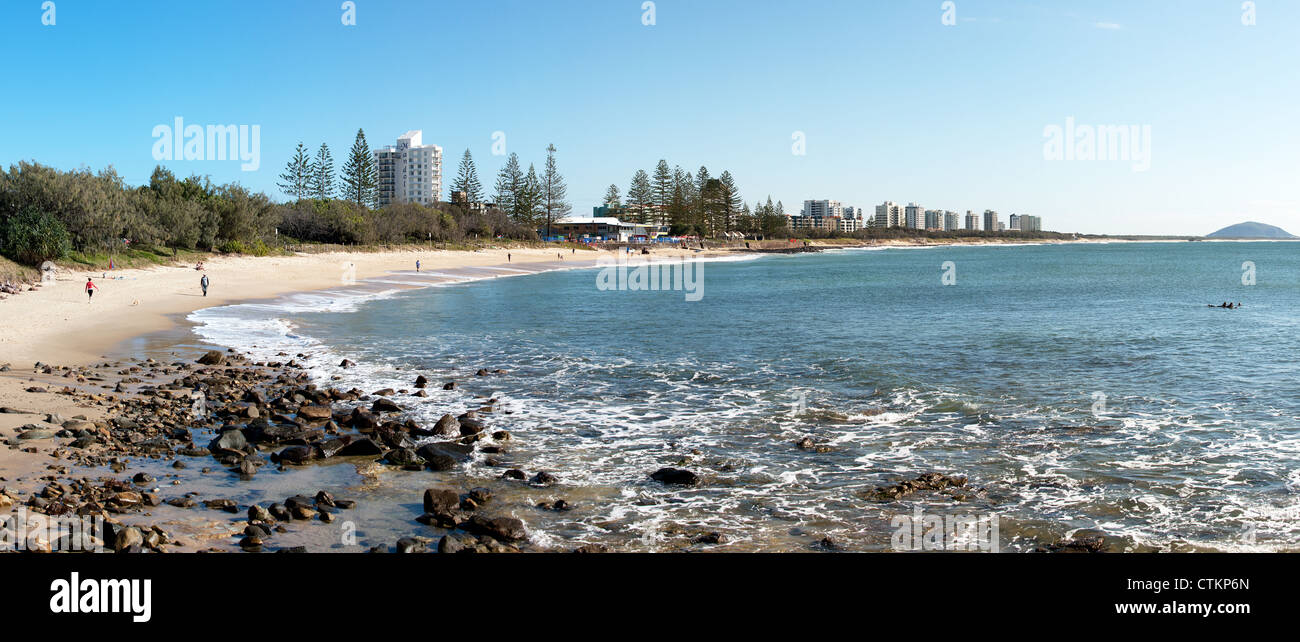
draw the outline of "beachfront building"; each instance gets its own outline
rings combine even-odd
[[[955,231],[960,229],[960,216],[955,212],[949,211],[945,211],[943,217],[943,229],[946,231]]]
[[[1023,231],[1030,231],[1035,232],[1042,231],[1041,217],[1028,215],[1020,215],[1019,220],[1019,229]]]
[[[886,228],[903,226],[905,219],[905,213],[902,207],[890,201],[886,201],[881,205],[876,206],[875,211],[874,227]]]
[[[1014,213],[1010,215],[1008,225],[1008,229],[1013,230],[1020,230],[1020,216]]]
[[[943,230],[943,212],[938,210],[926,210],[924,215],[925,223],[925,229],[930,230]]]
[[[925,229],[925,212],[923,207],[915,203],[911,203],[904,209],[904,226],[910,229]]]
[[[394,203],[416,203],[430,206],[439,200],[442,186],[442,148],[435,145],[424,145],[422,141],[422,130],[410,130],[397,139],[397,143],[374,151],[376,167],[377,198],[379,208]]]
[[[821,229],[831,231],[851,232],[861,229],[856,219],[840,216],[787,216],[787,223],[791,230],[806,230]]]
[[[595,241],[628,242],[637,235],[638,227],[644,228],[648,226],[623,222],[613,217],[587,217],[583,218],[567,218],[551,224],[551,232],[553,236],[561,236],[573,241]]]
[[[805,200],[803,206],[801,217],[822,218],[839,217],[843,215],[843,206],[839,201],[831,200]]]
[[[980,229],[978,216],[973,213],[972,211],[968,210],[965,216],[965,227],[964,229],[972,231]]]
[[[991,210],[985,210],[983,217],[984,224],[982,228],[986,231],[991,231],[995,232],[999,230],[998,212]]]

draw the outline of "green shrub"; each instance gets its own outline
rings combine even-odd
[[[6,221],[0,234],[0,249],[4,255],[20,263],[35,266],[47,260],[57,260],[66,257],[71,250],[71,239],[64,224],[48,213],[29,208]]]
[[[223,242],[216,248],[219,252],[227,254],[241,254],[245,253],[245,246],[241,241],[235,240],[228,240]]]

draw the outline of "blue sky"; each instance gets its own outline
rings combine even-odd
[[[1050,2],[955,0],[956,25],[944,26],[942,0],[657,0],[654,26],[642,25],[642,0],[356,0],[356,26],[343,26],[341,0],[217,1],[55,0],[55,26],[42,25],[42,0],[0,0],[0,47],[8,71],[0,107],[0,163],[34,160],[61,168],[115,166],[129,183],[145,183],[154,165],[152,130],[180,115],[187,124],[259,124],[261,167],[253,173],[228,160],[164,162],[178,173],[235,181],[282,199],[274,183],[297,142],[329,144],[340,166],[359,126],[376,147],[411,129],[423,129],[425,142],[443,146],[448,180],[468,147],[488,187],[505,158],[492,155],[492,132],[505,132],[507,150],[541,167],[547,143],[555,143],[576,213],[588,212],[612,182],[625,191],[633,173],[662,159],[689,169],[731,170],[748,202],[770,195],[795,211],[805,198],[830,198],[867,208],[887,199],[939,209],[1038,214],[1048,229],[1097,233],[1201,234],[1247,219],[1300,231],[1300,73],[1300,1],[1256,0],[1255,26],[1244,26],[1241,0],[1103,0]],[[1126,161],[1055,161],[1044,159],[1044,127],[1065,125],[1068,116],[1081,125],[1150,126],[1150,169],[1137,171]],[[791,153],[795,131],[806,136],[806,155]]]

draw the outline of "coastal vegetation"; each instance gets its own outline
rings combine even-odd
[[[300,197],[289,203],[277,203],[236,183],[216,184],[206,177],[179,178],[163,166],[156,167],[147,185],[129,187],[112,167],[96,172],[88,168],[64,171],[34,162],[20,162],[0,172],[0,254],[20,265],[35,266],[46,260],[65,260],[92,265],[166,257],[178,258],[187,252],[222,252],[260,255],[276,253],[286,246],[304,243],[326,243],[348,245],[430,243],[458,243],[475,238],[536,239],[534,228],[521,224],[499,208],[474,209],[458,204],[393,204],[377,210],[367,205],[365,178],[344,178],[346,196],[335,199],[332,173],[319,164],[333,164],[327,148],[323,146],[313,162],[304,165],[303,147],[289,164],[304,170],[301,174],[288,173],[288,183]]]
[[[567,200],[567,183],[558,168],[556,147],[552,144],[547,147],[547,155],[542,175],[538,175],[534,165],[530,164],[526,174],[523,170],[517,154],[512,153],[498,174],[495,186],[494,200],[496,207],[509,215],[510,219],[519,225],[534,229],[545,228],[547,237],[552,224],[568,216],[573,208]],[[468,150],[460,168],[460,174],[452,189],[466,190],[467,172],[471,175],[474,169]]]

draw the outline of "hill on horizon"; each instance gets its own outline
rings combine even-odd
[[[1223,228],[1206,236],[1206,238],[1239,238],[1280,239],[1297,237],[1278,227],[1256,222],[1244,222]]]

